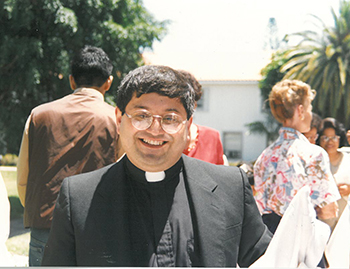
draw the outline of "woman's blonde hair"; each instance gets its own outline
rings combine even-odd
[[[316,91],[311,89],[309,85],[301,81],[297,80],[283,80],[275,85],[269,95],[269,99],[270,107],[272,113],[276,120],[282,123],[287,119],[289,119],[293,117],[296,106],[301,104],[305,104],[306,99],[310,97],[312,101],[316,95]]]

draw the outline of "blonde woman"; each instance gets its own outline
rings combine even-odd
[[[315,96],[316,92],[311,89],[309,85],[301,81],[295,80],[285,80],[276,84],[269,95],[269,99],[271,111],[274,117],[283,125],[280,130],[278,139],[262,152],[254,165],[255,197],[258,207],[265,223],[273,234],[278,225],[281,218],[299,189],[306,185],[310,186],[311,190],[310,196],[317,213],[319,219],[328,219],[336,216],[337,212],[337,206],[336,202],[340,197],[337,188],[330,170],[328,155],[323,149],[310,143],[302,133],[309,132],[312,116],[312,107],[311,103]]]

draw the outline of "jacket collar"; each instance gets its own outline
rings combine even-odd
[[[74,90],[73,94],[81,94],[96,98],[100,100],[100,101],[104,101],[104,95],[99,91],[95,89],[91,88],[76,88],[78,89]]]

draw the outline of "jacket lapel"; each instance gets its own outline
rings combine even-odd
[[[101,231],[101,236],[104,240],[106,244],[106,249],[112,253],[110,253],[113,258],[110,262],[111,265],[120,266],[131,266],[131,244],[129,236],[130,222],[128,211],[130,204],[129,196],[130,192],[124,169],[123,160],[112,166],[107,173],[103,175],[102,179],[97,189],[95,197],[97,202],[93,203],[103,205],[95,211],[95,225],[100,227],[96,231]]]
[[[124,167],[125,158],[124,158],[105,174],[97,191],[101,204],[106,205],[107,209],[101,208],[101,210],[97,215],[96,222],[103,220],[101,230],[103,230],[103,235],[106,239],[107,245],[107,249],[112,251],[112,255],[114,258],[112,265],[127,267],[131,266],[136,267],[145,266],[149,258],[149,253],[144,251],[148,249],[148,233],[139,213],[135,195],[131,185],[126,175]]]
[[[185,173],[187,178],[187,183],[189,188],[190,198],[192,201],[197,224],[197,229],[200,252],[201,259],[204,267],[221,267],[225,265],[224,241],[225,229],[224,209],[220,197],[215,193],[218,185],[206,172],[202,167],[202,163],[183,155]]]

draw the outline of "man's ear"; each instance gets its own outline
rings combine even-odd
[[[106,81],[103,86],[105,88],[103,89],[105,93],[106,92],[110,89],[110,88],[112,84],[114,78],[111,74],[111,77],[110,75]]]
[[[122,113],[118,107],[116,107],[115,111],[116,119],[117,129],[119,135],[119,131],[121,123],[122,117]]]
[[[69,80],[71,89],[74,91],[76,88],[77,90],[77,86],[73,76],[71,75],[69,75]]]
[[[188,125],[187,129],[188,127],[188,131],[190,134],[190,128],[192,124],[193,120],[193,116],[192,115],[188,121]]]

